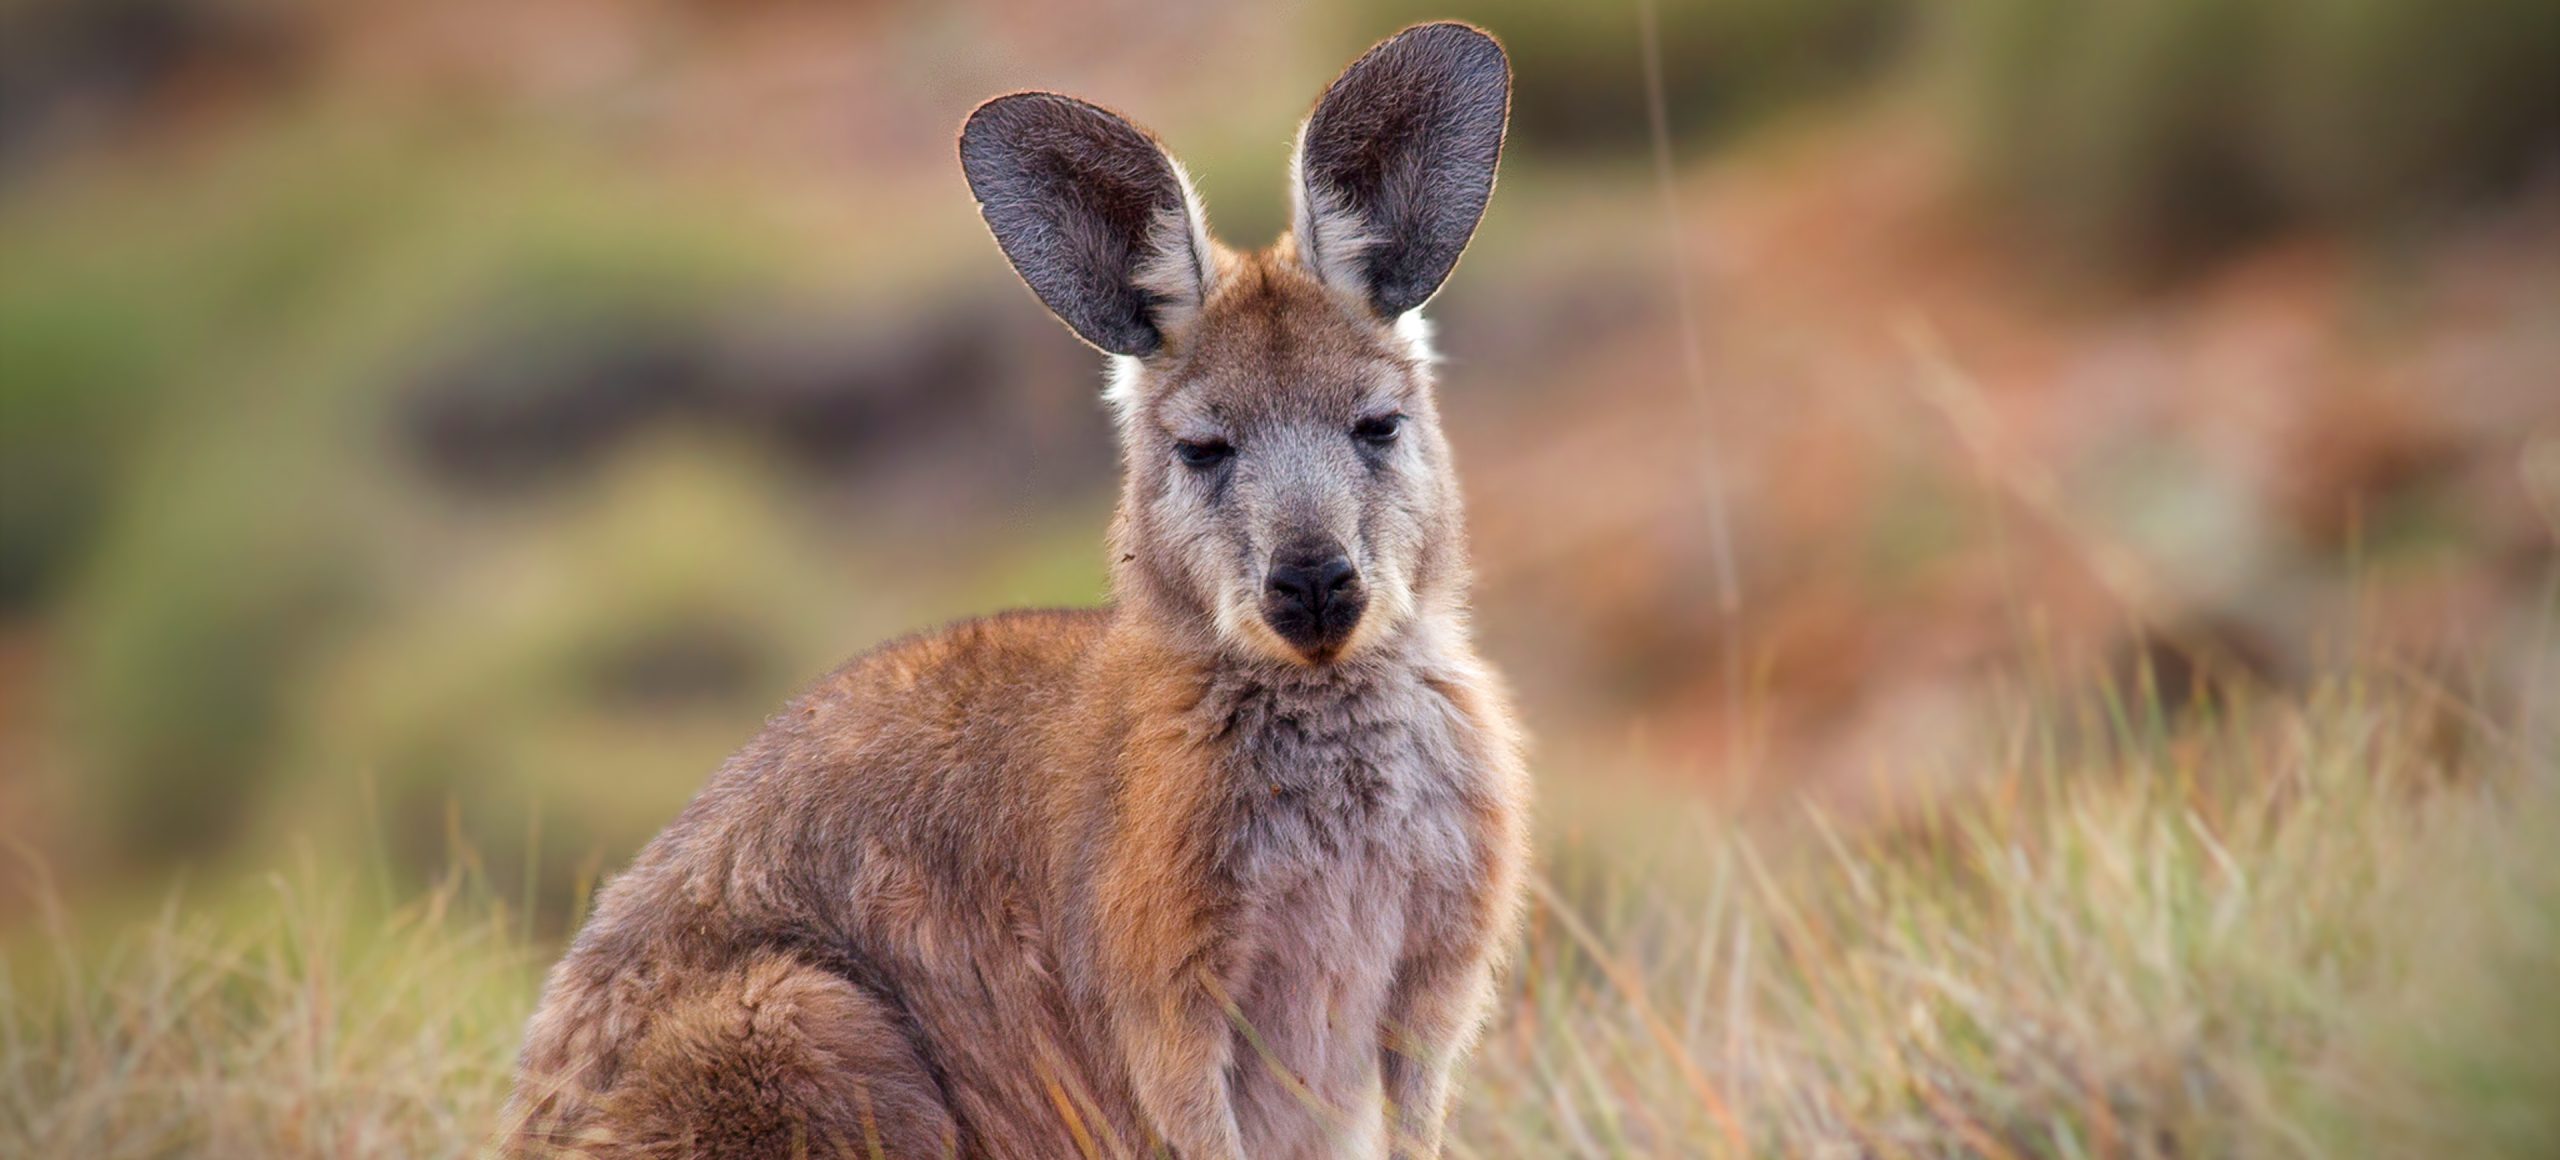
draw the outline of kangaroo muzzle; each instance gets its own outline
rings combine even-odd
[[[1324,541],[1297,543],[1277,553],[1266,576],[1261,608],[1266,623],[1281,637],[1312,661],[1329,661],[1353,633],[1367,605],[1367,590],[1357,569],[1338,543]]]

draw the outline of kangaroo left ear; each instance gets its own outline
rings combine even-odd
[[[1302,261],[1329,286],[1364,298],[1381,317],[1393,319],[1425,303],[1445,281],[1471,237],[1490,199],[1507,122],[1510,75],[1505,52],[1491,36],[1466,24],[1447,22],[1414,26],[1382,42],[1356,61],[1330,86],[1301,130],[1293,181],[1295,243]]]
[[[1049,308],[1085,340],[1109,354],[1150,357],[1194,318],[1212,289],[1217,252],[1186,175],[1150,134],[1115,113],[1057,93],[1027,92],[991,99],[970,115],[959,138],[959,158],[984,220],[1019,275]]]

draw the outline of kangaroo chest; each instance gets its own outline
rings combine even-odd
[[[1479,835],[1470,831],[1465,797],[1474,777],[1459,723],[1440,700],[1420,688],[1389,685],[1352,691],[1267,692],[1238,702],[1230,717],[1228,775],[1236,793],[1223,869],[1234,895],[1236,1039],[1230,1078],[1240,1125],[1261,1156],[1344,1152],[1343,1141],[1322,1139],[1325,1118],[1305,1115],[1308,1097],[1349,1114],[1336,1123],[1374,1124],[1376,1116],[1352,1110],[1374,1104],[1382,1035],[1399,969],[1439,940],[1475,883]]]

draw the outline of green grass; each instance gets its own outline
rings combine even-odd
[[[1858,828],[1820,818],[1747,828],[1647,797],[1636,815],[1690,820],[1606,823],[1567,777],[1549,779],[1550,816],[1583,818],[1550,841],[1527,939],[1459,1112],[1452,1153],[1467,1156],[2550,1156],[2560,1148],[2560,799],[2548,753],[2415,679],[2342,679],[2299,697],[2239,703],[2179,726],[2107,705],[2019,714],[1969,779]],[[307,867],[217,920],[178,902],[95,951],[64,925],[18,946],[0,1000],[0,1155],[456,1155],[480,1148],[502,1100],[506,1065],[546,948],[462,877],[406,907],[368,906],[364,891]]]

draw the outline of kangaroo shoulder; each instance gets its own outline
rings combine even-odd
[[[1072,692],[1077,670],[1109,624],[1109,609],[1018,610],[959,622],[887,642],[855,657],[824,677],[780,713],[775,723],[799,731],[855,728],[906,717],[962,723],[951,715],[988,708],[1021,710],[1052,702]]]

